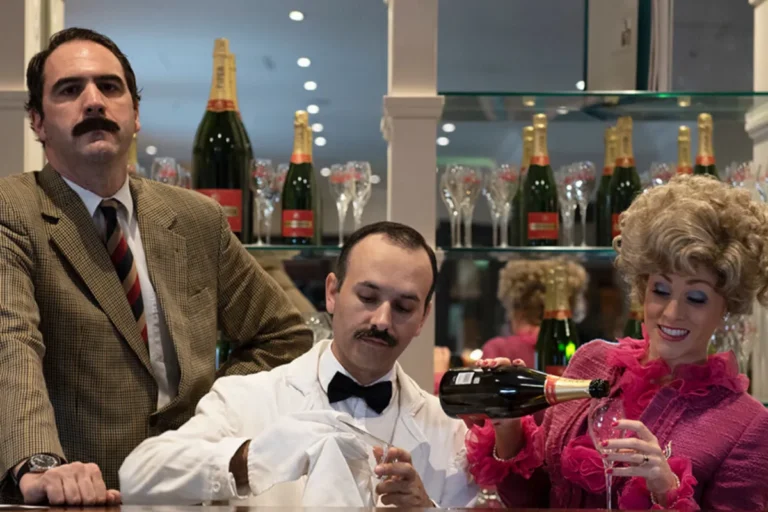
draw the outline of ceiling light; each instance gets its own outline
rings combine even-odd
[[[312,104],[307,107],[307,112],[310,114],[317,114],[319,111],[319,107],[316,105]]]
[[[314,123],[311,127],[313,132],[318,133],[322,132],[324,128],[322,124],[320,123]]]
[[[556,111],[559,115],[564,115],[568,114],[569,110],[569,108],[565,106],[561,106],[557,108]]]
[[[450,123],[445,123],[442,127],[443,131],[447,133],[449,133],[454,132],[456,128],[454,124]]]
[[[310,66],[311,64],[311,60],[306,57],[302,57],[298,59],[297,63],[299,67],[301,67],[305,68]]]
[[[584,80],[581,80],[576,83],[576,88],[581,91],[583,91],[585,88],[585,84]]]
[[[320,146],[320,147],[325,146],[327,142],[325,138],[321,136],[322,137],[317,137],[314,142],[315,142],[315,145]]]
[[[304,15],[302,12],[298,11],[291,11],[289,14],[289,18],[294,21],[301,21],[304,19]]]
[[[437,140],[437,144],[441,146],[447,146],[450,142],[450,140],[446,137],[439,137]]]
[[[321,176],[325,177],[329,177],[331,174],[331,170],[327,167],[323,167],[320,172]]]
[[[691,103],[691,98],[687,96],[682,96],[678,98],[678,106],[682,108],[685,108],[690,107]]]
[[[305,90],[312,91],[316,90],[317,86],[316,82],[312,81],[307,81],[306,83],[305,81],[304,88]]]
[[[380,176],[375,174],[372,174],[370,178],[370,183],[376,185],[374,184],[379,184],[381,180]]]
[[[147,154],[151,156],[153,156],[157,153],[157,149],[155,146],[151,145],[149,146],[147,146],[146,151]]]

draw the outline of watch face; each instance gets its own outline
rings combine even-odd
[[[60,461],[55,457],[50,455],[44,454],[37,454],[30,457],[30,472],[43,472],[58,466]]]

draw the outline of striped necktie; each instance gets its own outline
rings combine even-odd
[[[121,282],[134,316],[137,322],[143,340],[147,342],[148,338],[141,289],[135,262],[117,218],[117,211],[120,203],[112,198],[101,201],[100,207],[106,222],[106,232],[105,237],[107,250]]]

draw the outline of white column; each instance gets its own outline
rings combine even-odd
[[[384,98],[384,117],[382,121],[382,132],[388,143],[388,162],[387,219],[409,225],[419,231],[431,246],[435,247],[436,217],[436,141],[437,125],[442,113],[444,98],[436,95],[437,79],[437,30],[438,0],[384,0],[388,5],[388,93]],[[430,314],[419,337],[415,339],[400,360],[406,372],[426,390],[433,391],[433,353],[435,330],[435,318]]]
[[[763,0],[749,0],[754,9],[754,49],[753,82],[755,91],[768,91],[768,3]],[[768,402],[768,311],[756,304],[755,309],[755,315],[757,326],[757,336],[753,353],[752,379],[752,393],[759,401]],[[754,143],[753,159],[765,165],[768,161],[768,103],[762,103],[754,106],[746,115],[746,129]]]
[[[0,31],[3,35],[3,41],[0,45],[0,152],[0,177],[41,168],[44,164],[43,151],[30,128],[23,106],[26,99],[26,67],[32,56],[43,48],[51,34],[63,28],[64,20],[64,0],[2,0],[0,20]]]

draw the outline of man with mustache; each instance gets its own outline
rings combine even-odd
[[[346,453],[365,457],[348,444],[350,432],[341,421],[343,416],[391,446],[385,462],[377,464],[373,473],[382,478],[375,489],[383,505],[419,507],[466,507],[477,493],[464,470],[467,461],[463,458],[464,423],[445,417],[437,398],[425,392],[404,373],[397,360],[421,329],[430,311],[437,273],[436,256],[420,234],[406,225],[381,221],[358,230],[345,241],[334,272],[326,278],[326,308],[332,315],[333,339],[317,343],[312,350],[285,366],[258,374],[220,379],[200,402],[195,416],[179,429],[145,441],[126,459],[119,473],[125,503],[188,504],[212,500],[248,499],[248,504],[322,506],[341,505],[333,500],[333,483],[314,501],[306,500],[309,479],[317,446],[329,438],[338,439]],[[327,478],[332,481],[351,470],[340,463]],[[376,449],[376,459],[384,455]]]
[[[127,454],[146,438],[180,426],[193,415],[195,405],[216,379],[215,348],[218,328],[235,342],[234,352],[218,374],[247,374],[285,364],[311,347],[311,334],[283,291],[268,277],[233,235],[221,208],[202,194],[128,175],[128,149],[139,126],[139,93],[129,60],[110,39],[91,30],[72,28],[53,35],[47,48],[32,58],[27,68],[28,114],[49,163],[42,171],[0,178],[0,501],[78,505],[118,504],[118,469]]]

